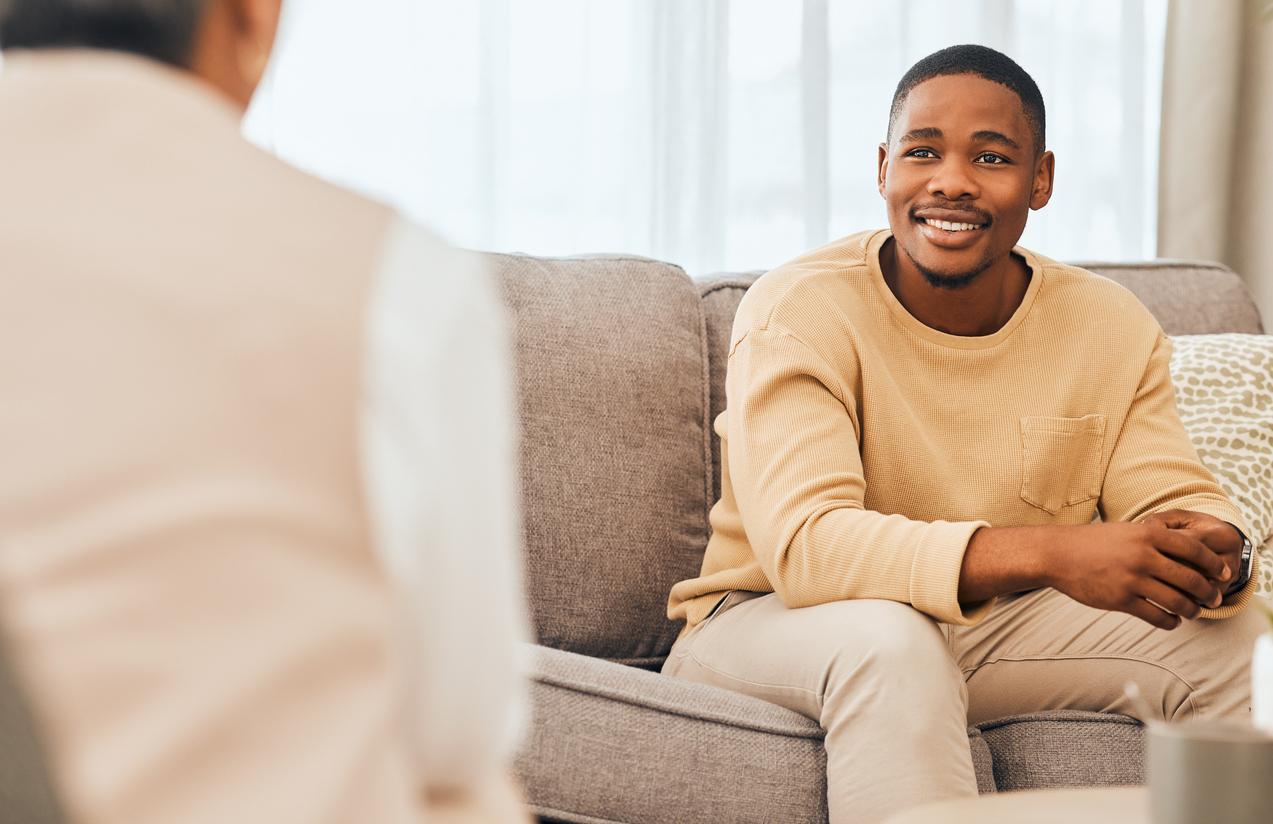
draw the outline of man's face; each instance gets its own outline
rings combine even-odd
[[[1053,161],[1050,151],[1036,157],[1034,137],[1018,96],[1008,88],[973,74],[934,77],[914,87],[903,103],[887,145],[880,145],[878,187],[886,201],[890,226],[900,249],[934,286],[963,287],[988,268],[1006,257],[1022,235],[1029,210],[1042,208],[1051,196]]]

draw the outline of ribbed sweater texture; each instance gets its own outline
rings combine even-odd
[[[722,492],[710,515],[712,532],[699,576],[676,584],[669,598],[668,617],[695,625],[730,590],[775,592],[789,608],[853,598],[879,598],[907,603],[943,622],[971,625],[985,615],[994,601],[960,605],[957,596],[960,568],[969,539],[979,527],[1090,523],[1098,513],[1103,521],[1135,521],[1161,510],[1178,508],[1207,513],[1249,531],[1240,513],[1200,461],[1178,416],[1169,369],[1171,343],[1153,316],[1130,291],[1107,278],[1016,248],[1032,274],[1023,300],[1009,320],[993,334],[973,338],[946,334],[921,323],[900,303],[883,278],[878,253],[892,234],[884,230],[853,235],[815,250],[760,277],[744,296],[735,318],[728,351],[726,406],[713,425],[722,442]],[[1223,618],[1240,610],[1255,589],[1252,584],[1203,617]]]

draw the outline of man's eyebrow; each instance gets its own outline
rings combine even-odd
[[[1021,148],[1017,142],[1008,136],[1000,132],[992,130],[980,130],[973,133],[971,137],[974,142],[984,142],[997,143],[1017,150]],[[900,137],[900,142],[909,142],[926,140],[941,139],[944,135],[941,129],[934,127],[920,127],[907,132]]]
[[[976,132],[972,135],[972,139],[976,142],[992,142],[1002,144],[1014,149],[1020,149],[1019,144],[1009,137],[999,132],[991,130],[981,130]]]
[[[900,137],[900,142],[906,142],[918,140],[939,139],[943,137],[943,133],[939,128],[931,127],[921,127],[909,131]]]

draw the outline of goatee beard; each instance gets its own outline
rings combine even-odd
[[[907,255],[928,284],[933,288],[957,291],[965,288],[972,284],[989,266],[989,261],[982,261],[973,269],[963,273],[954,275],[942,274],[926,268],[907,251]]]

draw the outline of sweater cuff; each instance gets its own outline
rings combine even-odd
[[[1246,608],[1256,593],[1259,583],[1259,575],[1260,555],[1257,550],[1252,556],[1252,562],[1250,578],[1242,589],[1224,599],[1219,607],[1213,609],[1204,607],[1197,618],[1202,619],[1217,620],[1233,617]]]
[[[909,582],[910,600],[913,607],[944,623],[960,625],[972,625],[984,618],[994,603],[994,598],[962,606],[958,600],[958,589],[963,558],[972,535],[977,529],[991,526],[987,521],[951,522],[938,520],[929,524],[913,556]]]

